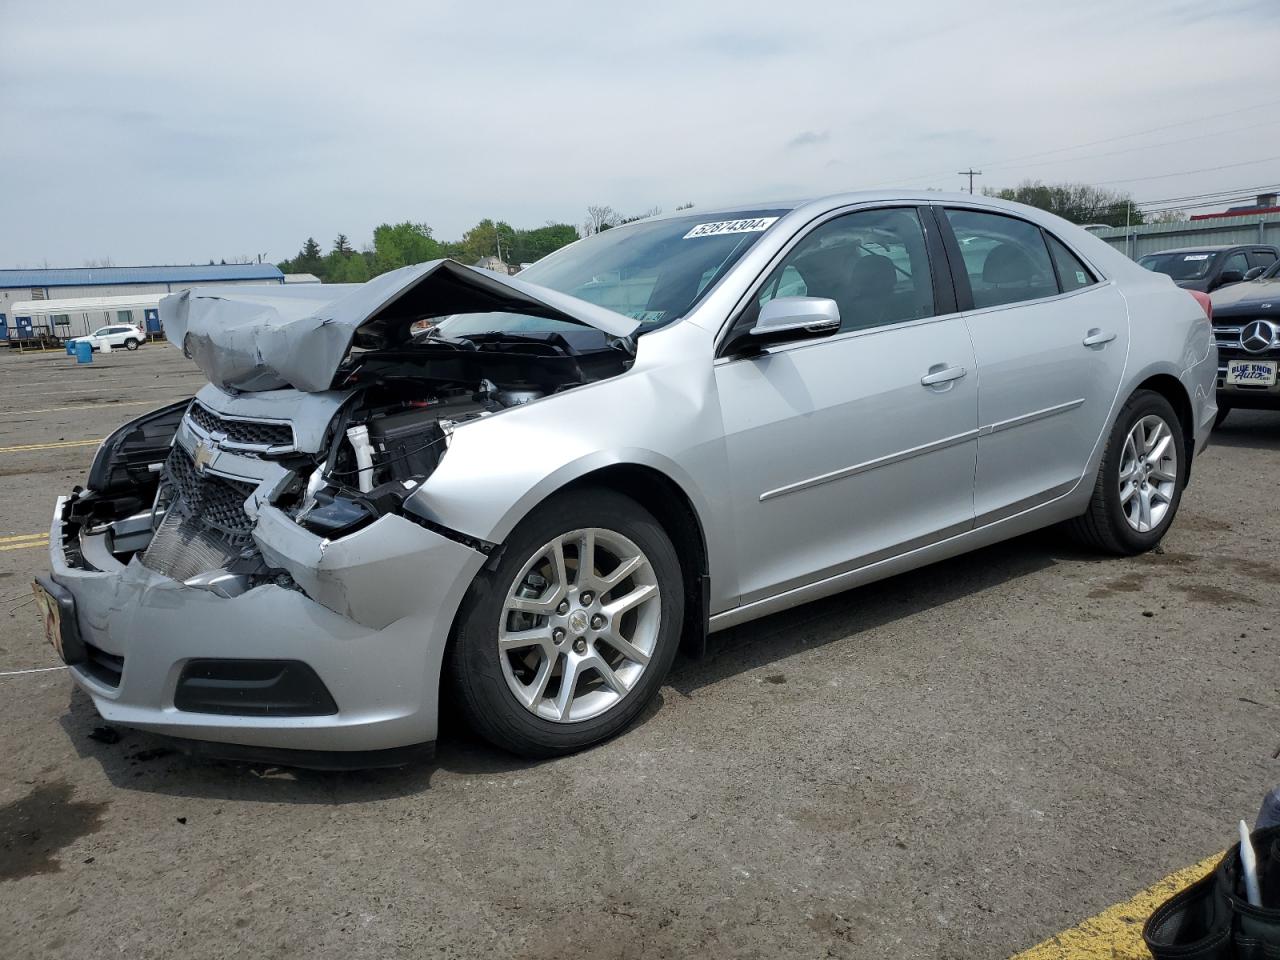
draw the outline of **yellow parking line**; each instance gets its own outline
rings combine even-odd
[[[44,547],[48,546],[48,539],[47,534],[36,539],[9,543],[0,543],[0,552],[29,548]]]
[[[157,402],[153,400],[127,401],[115,402],[104,400],[98,403],[80,404],[29,410],[21,410],[21,414],[38,414],[71,410],[100,408],[105,409],[124,406],[153,404]]]
[[[1217,865],[1224,853],[1220,852],[1194,865],[1174,873],[1137,894],[1129,900],[1111,907],[1099,914],[1015,956],[1011,960],[1151,960],[1142,939],[1141,930],[1146,920],[1163,901],[1205,876]]]
[[[39,444],[29,444],[0,447],[0,454],[41,450],[48,449],[65,448],[95,445],[102,443],[102,437],[97,439],[68,441],[61,441]]]
[[[24,541],[42,538],[46,538],[48,536],[47,532],[32,533],[17,535],[0,536],[0,544]]]

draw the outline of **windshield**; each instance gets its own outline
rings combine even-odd
[[[557,251],[518,274],[517,278],[580,298],[642,322],[637,334],[655,329],[682,317],[787,210],[773,209],[708,214],[634,223],[606,230]],[[491,333],[533,335],[560,334],[581,342],[584,326],[570,322],[510,313],[480,313],[454,315],[437,324],[437,334],[452,338]],[[584,329],[598,341],[598,331]]]
[[[1279,260],[1264,271],[1259,279],[1272,279],[1280,277],[1280,260]]]
[[[1207,272],[1216,254],[1212,251],[1191,251],[1189,252],[1173,252],[1144,256],[1138,261],[1139,265],[1151,271],[1165,274],[1176,280],[1192,280],[1202,278]]]

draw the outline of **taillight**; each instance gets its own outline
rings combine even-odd
[[[1213,314],[1212,302],[1209,294],[1194,290],[1188,291],[1191,295],[1200,305],[1204,311],[1207,319],[1211,322]]]

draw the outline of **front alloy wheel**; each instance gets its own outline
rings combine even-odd
[[[504,678],[519,702],[535,715],[561,724],[589,720],[613,708],[635,688],[652,659],[661,623],[660,590],[651,561],[635,543],[612,529],[589,528],[566,532],[539,548],[518,574],[506,598],[497,631],[497,645]]]
[[[546,757],[572,752],[609,738],[624,729],[656,694],[676,653],[683,621],[685,585],[679,560],[665,530],[638,502],[606,489],[578,489],[562,493],[533,511],[508,537],[495,569],[483,569],[471,586],[460,608],[447,666],[458,706],[474,729],[496,745],[526,757]]]

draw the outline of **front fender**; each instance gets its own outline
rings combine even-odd
[[[725,539],[731,536],[728,498],[713,496],[723,485],[726,472],[722,425],[710,360],[709,335],[686,324],[677,324],[683,330],[662,331],[643,337],[636,366],[616,378],[582,386],[457,428],[437,469],[412,497],[412,510],[443,526],[481,540],[502,543],[521,520],[556,491],[598,470],[619,465],[636,465],[660,472],[681,489],[697,514],[705,534],[710,562],[733,555]]]

